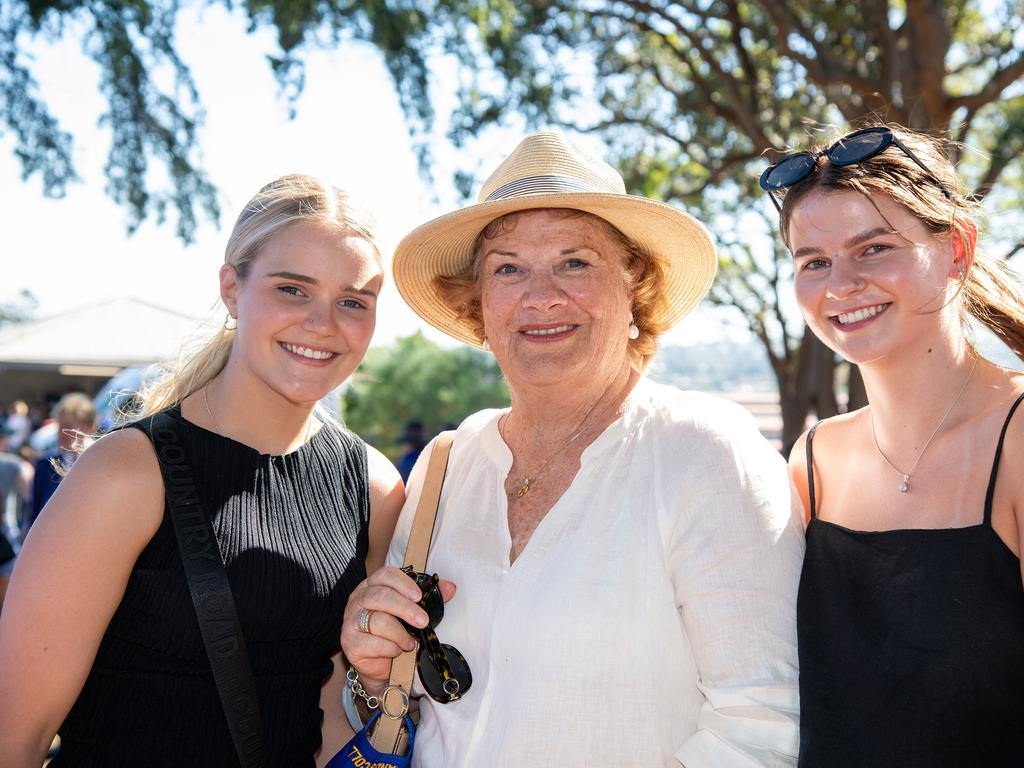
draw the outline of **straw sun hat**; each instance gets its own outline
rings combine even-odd
[[[715,248],[704,226],[693,217],[669,205],[643,197],[627,195],[622,178],[611,166],[585,153],[558,132],[540,132],[527,137],[484,183],[476,203],[428,222],[409,233],[398,246],[393,259],[394,280],[403,298],[421,318],[440,330],[475,347],[482,343],[468,322],[441,299],[433,284],[434,277],[459,275],[469,264],[474,240],[491,221],[512,212],[540,208],[567,208],[585,211],[606,220],[655,257],[663,265],[665,302],[653,318],[666,328],[678,322],[705,296],[716,272]]]

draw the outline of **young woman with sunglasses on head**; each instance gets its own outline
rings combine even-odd
[[[996,333],[1018,356],[1024,358],[1024,299],[1017,278],[976,248],[978,206],[960,194],[957,175],[938,140],[897,127],[876,126],[850,134],[819,152],[789,155],[765,171],[760,182],[780,208],[782,236],[794,255],[796,297],[809,327],[828,346],[861,368],[870,406],[820,422],[795,445],[789,464],[809,514],[807,549],[798,602],[801,711],[801,766],[1002,766],[1024,764],[1024,591],[1020,555],[1024,540],[1024,474],[1013,470],[1024,459],[1024,376],[979,357],[966,326],[972,318]]]
[[[98,440],[82,454],[31,530],[14,573],[0,627],[0,764],[8,768],[39,768],[56,732],[62,745],[50,766],[180,766],[220,768],[239,764],[190,595],[169,511],[180,490],[180,477],[167,470],[168,434],[185,449],[195,480],[195,494],[209,518],[230,585],[254,679],[268,766],[311,766],[327,761],[351,735],[341,708],[344,672],[331,673],[346,601],[351,590],[382,563],[404,494],[396,469],[354,435],[315,415],[315,405],[353,372],[370,344],[383,273],[372,217],[341,190],[306,176],[286,176],[266,186],[246,205],[231,234],[220,273],[220,294],[230,314],[224,330],[145,396],[144,412],[135,422]]]

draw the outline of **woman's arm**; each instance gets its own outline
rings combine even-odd
[[[695,452],[694,476],[678,487],[675,497],[677,525],[667,543],[666,561],[673,575],[677,603],[698,671],[698,687],[706,700],[699,713],[696,732],[679,746],[676,757],[687,768],[745,768],[795,765],[798,742],[799,701],[797,684],[796,597],[804,547],[801,514],[784,461],[753,427],[737,420],[728,423]]]
[[[1008,494],[1013,513],[1012,519],[1016,526],[1016,537],[1009,537],[997,530],[997,534],[1002,534],[1005,538],[1015,542],[1017,546],[1016,553],[1021,561],[1020,565],[1022,580],[1024,582],[1024,474],[1014,469],[1020,467],[1024,454],[1024,403],[1022,403],[1014,414],[1007,429],[1000,465],[994,506],[998,507],[1004,486]]]
[[[15,568],[0,621],[0,740],[0,764],[14,768],[39,768],[58,727],[80,692],[93,663],[102,635],[122,598],[134,562],[159,527],[163,514],[163,485],[155,454],[147,437],[136,429],[125,429],[102,438],[81,456],[31,528]]]
[[[788,464],[791,480],[796,490],[803,509],[803,519],[805,525],[809,522],[811,511],[810,497],[806,457],[806,446],[807,434],[806,432],[796,440],[789,456]]]
[[[323,768],[344,746],[352,737],[354,733],[347,720],[342,703],[346,681],[345,677],[346,669],[342,655],[340,652],[331,657],[333,669],[321,689],[320,706],[323,713],[321,746],[316,756],[316,768]]]
[[[417,644],[398,619],[415,626],[426,626],[426,613],[416,604],[421,596],[419,587],[397,567],[385,566],[372,571],[368,568],[369,577],[350,594],[342,630],[342,649],[350,665],[358,671],[363,686],[372,694],[379,692],[387,682],[392,660],[402,652],[414,649]],[[432,443],[421,454],[409,478],[409,493],[391,548],[390,562],[401,564],[407,540],[432,450]],[[360,632],[357,627],[359,614],[364,609],[373,610],[369,633]],[[445,602],[455,595],[456,585],[443,578],[439,585]]]
[[[366,572],[371,573],[384,564],[395,526],[405,500],[405,487],[397,470],[386,457],[373,447],[367,446],[368,454],[368,469],[371,504],[371,511],[369,525],[369,547],[366,560]]]
[[[370,499],[369,543],[366,561],[366,573],[373,573],[383,565],[398,516],[405,498],[405,490],[399,473],[386,457],[374,448],[367,446]],[[346,667],[341,653],[332,657],[333,671],[322,687],[320,705],[323,712],[322,735],[322,744],[317,756],[317,766],[325,765],[354,735],[343,710],[342,698],[344,694]]]

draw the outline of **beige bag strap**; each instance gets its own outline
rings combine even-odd
[[[454,432],[447,431],[441,433],[435,438],[428,464],[425,482],[418,503],[404,559],[404,566],[412,566],[415,571],[424,572]],[[369,739],[377,750],[394,754],[404,754],[407,735],[403,726],[404,715],[408,712],[410,695],[415,674],[417,651],[403,652],[392,661],[389,684],[380,695],[381,715]]]

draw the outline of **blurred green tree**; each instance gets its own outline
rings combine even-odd
[[[217,191],[201,165],[199,135],[204,119],[203,105],[187,63],[179,56],[174,30],[182,0],[0,0],[0,136],[11,133],[23,180],[38,174],[46,195],[59,198],[77,178],[73,160],[73,138],[50,111],[33,75],[33,59],[26,49],[32,39],[52,40],[67,37],[80,41],[84,52],[97,63],[100,73],[99,88],[107,107],[99,122],[112,132],[106,165],[107,194],[127,211],[129,233],[152,215],[162,224],[169,214],[175,217],[176,234],[186,243],[191,242],[200,216],[217,222],[220,212]],[[353,2],[311,2],[307,0],[200,0],[203,4],[237,6],[246,14],[250,32],[269,27],[276,32],[278,50],[267,58],[290,110],[304,85],[301,53],[305,45],[335,46],[351,39],[371,42],[381,53],[397,85],[398,97],[413,131],[423,137],[434,115],[427,95],[427,66],[420,47],[427,27],[426,3],[385,0]],[[426,144],[419,142],[421,164],[426,165]]]
[[[400,448],[396,440],[409,420],[421,420],[428,436],[437,432],[443,424],[458,424],[468,415],[481,409],[508,406],[509,393],[501,373],[492,356],[468,347],[443,348],[417,333],[397,340],[393,346],[370,350],[355,377],[342,395],[342,410],[346,425],[391,458],[395,459]]]

